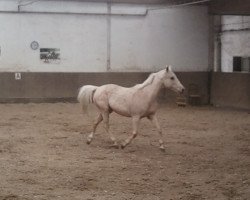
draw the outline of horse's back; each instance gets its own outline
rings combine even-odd
[[[105,84],[107,85],[103,85],[99,87],[98,88],[96,92],[100,93],[104,93],[108,95],[112,95],[112,93],[121,92],[123,92],[127,90],[129,88],[124,87],[114,84]]]

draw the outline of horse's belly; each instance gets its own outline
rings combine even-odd
[[[124,110],[117,109],[113,109],[114,112],[120,115],[127,117],[131,117],[131,115],[129,114],[130,113]]]
[[[125,99],[118,99],[114,100],[111,100],[109,103],[110,108],[116,113],[119,114],[123,116],[129,117],[131,116],[129,110],[127,103]]]

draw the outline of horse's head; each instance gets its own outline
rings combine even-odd
[[[174,91],[179,93],[183,93],[185,89],[183,85],[180,82],[175,74],[172,70],[171,66],[168,66],[167,64],[166,69],[164,73],[163,82],[165,87],[170,89]]]

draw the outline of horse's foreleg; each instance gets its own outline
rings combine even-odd
[[[133,130],[132,131],[132,135],[124,141],[124,143],[120,146],[123,148],[124,148],[129,144],[130,144],[133,139],[137,136],[138,132],[139,120],[140,122],[140,117],[132,117],[132,126]]]
[[[109,111],[107,114],[106,112],[102,114],[104,122],[104,126],[106,131],[109,135],[111,140],[112,140],[113,144],[112,146],[116,148],[117,148],[119,147],[116,140],[114,136],[109,130]]]
[[[93,131],[88,135],[87,140],[87,144],[90,144],[93,138],[96,131],[96,129],[99,124],[103,119],[102,115],[100,114],[99,114],[93,125]]]
[[[148,116],[148,118],[154,125],[156,127],[158,132],[160,136],[159,142],[160,146],[160,148],[162,151],[166,151],[165,150],[163,139],[162,130],[160,126],[157,118],[156,115],[152,115]]]

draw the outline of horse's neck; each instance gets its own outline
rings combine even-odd
[[[144,88],[141,89],[144,90],[146,93],[147,91],[148,96],[152,101],[156,99],[158,95],[161,88],[162,88],[162,84],[163,84],[161,80],[157,75],[158,74],[154,75],[153,79],[151,83],[151,84],[146,85]]]

